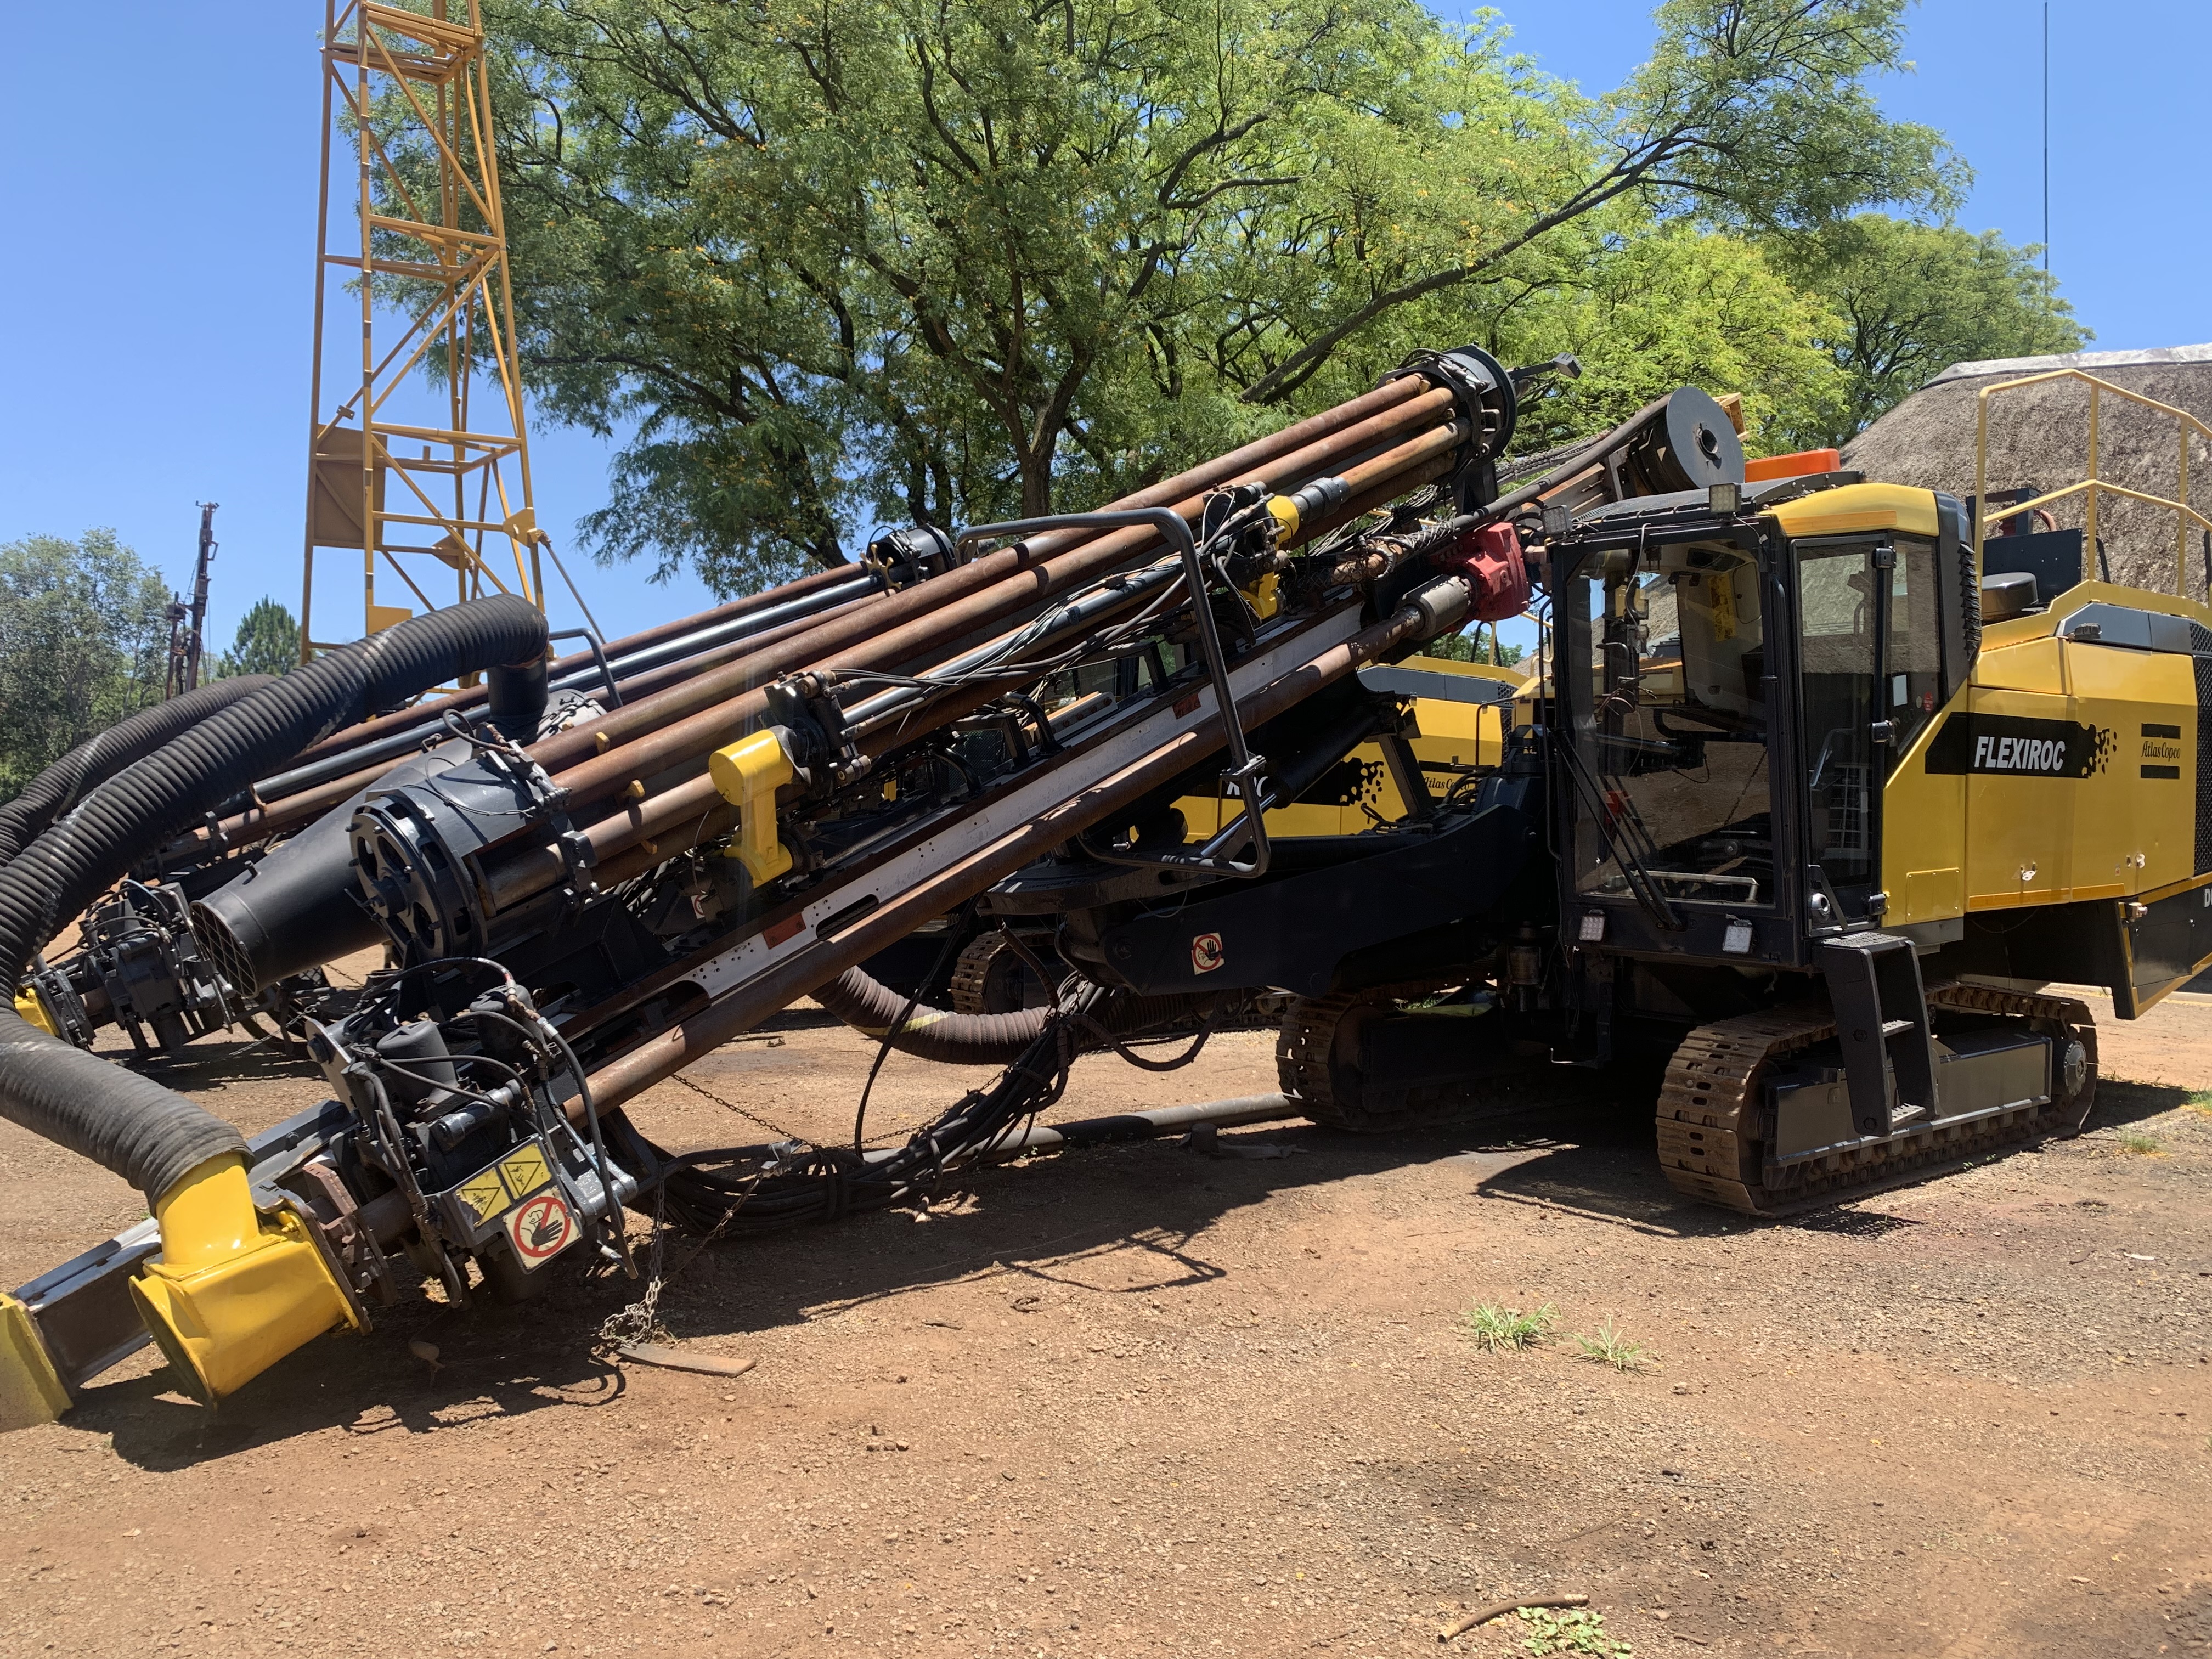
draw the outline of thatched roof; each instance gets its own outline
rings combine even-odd
[[[1977,396],[1990,385],[2060,368],[2077,368],[2115,386],[2182,409],[2212,426],[2212,343],[2136,352],[2091,352],[1957,364],[1892,410],[1846,447],[1843,463],[1873,479],[1940,489],[1966,498],[1976,489]],[[1988,477],[1990,490],[2031,488],[2038,493],[2074,483],[2087,476],[2088,385],[2069,378],[1990,398]],[[2166,498],[2176,495],[2179,447],[2173,418],[2108,394],[2100,398],[2100,477]],[[2100,507],[2100,533],[2116,581],[2172,592],[2174,583],[2175,514],[2106,495]],[[2191,439],[2190,501],[2198,511],[2212,514],[2212,447]],[[2203,532],[2191,531],[2188,589],[2199,598],[2207,591]],[[2060,528],[2082,525],[2082,505],[2078,497],[2052,509]]]

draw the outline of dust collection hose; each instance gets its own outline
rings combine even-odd
[[[258,1215],[246,1182],[246,1144],[237,1130],[169,1089],[47,1036],[0,1005],[0,1115],[99,1163],[147,1194],[162,1234],[163,1253],[131,1286],[142,1315],[183,1382],[210,1403],[331,1325],[360,1322],[350,1296],[302,1219],[288,1211]],[[445,679],[543,656],[547,625],[528,602],[504,594],[411,619],[312,663],[227,705],[103,783],[0,869],[0,977],[14,985],[32,952],[127,869],[136,854],[335,730],[398,706]]]
[[[133,714],[75,747],[44,771],[11,800],[0,807],[0,865],[6,865],[58,817],[114,775],[223,708],[275,682],[271,676],[248,676],[216,680]]]

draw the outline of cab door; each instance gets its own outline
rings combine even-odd
[[[1896,550],[1890,538],[1842,537],[1805,539],[1794,544],[1797,595],[1800,733],[1805,763],[1802,794],[1808,927],[1866,925],[1878,916],[1882,788],[1891,735],[1883,659],[1891,574],[1896,568]]]

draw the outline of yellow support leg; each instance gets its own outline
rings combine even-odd
[[[27,1308],[15,1297],[0,1292],[0,1432],[52,1421],[70,1407],[70,1395],[51,1358]]]
[[[723,799],[739,808],[739,830],[728,854],[738,859],[756,887],[792,869],[793,857],[776,836],[775,792],[794,778],[793,765],[773,732],[762,731],[714,752],[710,758],[710,777]]]
[[[301,1218],[287,1210],[264,1215],[253,1204],[243,1158],[229,1153],[196,1166],[155,1201],[163,1250],[130,1285],[140,1315],[186,1389],[210,1406],[286,1355],[333,1327],[361,1328],[353,1299],[337,1279]]]

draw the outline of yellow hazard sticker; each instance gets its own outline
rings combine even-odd
[[[533,1142],[500,1160],[496,1167],[509,1193],[516,1199],[521,1199],[546,1184],[550,1176],[544,1150]]]
[[[522,1146],[463,1182],[456,1191],[478,1218],[478,1224],[486,1224],[509,1212],[513,1206],[547,1186],[551,1178],[543,1145],[533,1141]]]
[[[459,1196],[476,1212],[480,1223],[489,1223],[505,1211],[511,1201],[511,1196],[501,1182],[496,1165],[466,1180],[458,1189]]]

